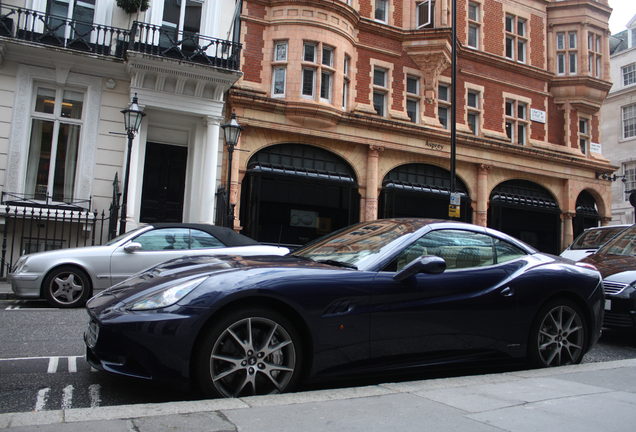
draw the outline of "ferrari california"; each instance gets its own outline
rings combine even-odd
[[[126,279],[136,273],[167,260],[184,256],[231,254],[244,256],[251,255],[283,255],[289,252],[287,248],[263,245],[228,228],[206,224],[157,223],[144,225],[115,238],[104,245],[53,250],[24,255],[18,259],[7,279],[11,283],[12,289],[18,298],[27,299],[45,298],[51,306],[59,308],[83,307],[88,298],[100,291]]]
[[[133,377],[192,385],[210,397],[237,397],[294,391],[300,382],[376,375],[385,372],[404,372],[434,366],[467,365],[477,362],[524,361],[535,368],[579,363],[600,337],[604,296],[602,278],[595,267],[544,254],[511,237],[491,229],[458,222],[414,219],[386,219],[359,223],[315,241],[288,255],[263,257],[210,256],[184,257],[160,264],[98,294],[86,303],[90,322],[84,336],[87,361],[96,369]]]

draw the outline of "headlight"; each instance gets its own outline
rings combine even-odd
[[[145,310],[163,308],[172,305],[176,303],[192,291],[208,277],[208,275],[176,284],[164,289],[145,298],[137,301],[127,308],[130,310]]]
[[[25,271],[29,270],[28,269],[26,265],[27,261],[27,257],[23,255],[17,262],[14,268],[13,273],[19,273]]]

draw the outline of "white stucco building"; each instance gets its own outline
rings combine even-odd
[[[220,183],[223,149],[221,125],[226,122],[224,94],[240,76],[240,49],[235,32],[235,0],[151,0],[146,11],[128,14],[113,0],[8,0],[0,4],[0,187],[3,204],[45,208],[79,208],[108,212],[113,199],[115,174],[120,193],[124,183],[128,142],[121,113],[136,94],[146,115],[132,145],[127,210],[127,230],[141,222],[214,222],[216,189]],[[52,244],[31,244],[27,234],[15,242],[22,251],[58,247]]]

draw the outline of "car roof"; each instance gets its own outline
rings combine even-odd
[[[226,247],[257,245],[261,244],[260,243],[229,228],[210,224],[188,223],[149,223],[148,225],[152,226],[157,229],[170,228],[180,228],[195,229],[203,231],[213,236],[223,243]]]

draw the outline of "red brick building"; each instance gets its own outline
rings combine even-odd
[[[229,92],[227,105],[244,129],[232,167],[231,202],[237,204],[235,227],[260,241],[298,244],[359,220],[407,216],[449,218],[451,175],[451,118],[452,0],[313,0],[244,0],[241,17],[242,69],[244,75]],[[559,253],[585,227],[606,223],[611,219],[610,182],[601,178],[615,169],[603,155],[598,112],[609,89],[609,8],[606,1],[457,0],[456,129],[456,191],[461,194],[460,220],[503,230],[547,252]]]

